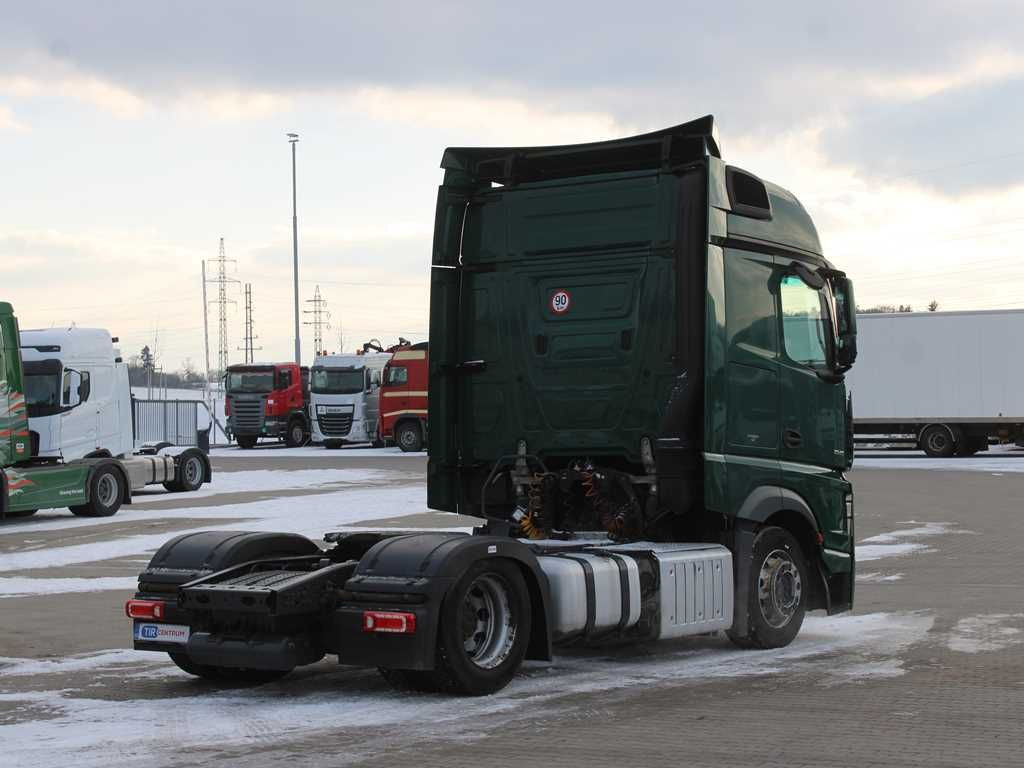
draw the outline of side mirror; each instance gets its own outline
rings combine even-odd
[[[69,369],[64,372],[62,391],[62,406],[72,408],[78,406],[81,402],[81,395],[82,375],[77,371]]]
[[[834,280],[833,285],[836,313],[838,343],[836,353],[836,361],[843,370],[849,369],[855,362],[857,354],[856,308],[852,282],[844,275]]]

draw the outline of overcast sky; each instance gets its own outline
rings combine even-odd
[[[366,339],[426,338],[430,239],[441,153],[446,145],[522,145],[590,141],[658,129],[712,112],[718,120],[724,158],[794,191],[815,218],[827,256],[856,280],[859,304],[939,302],[943,309],[1024,308],[1024,6],[1017,2],[635,2],[631,3],[341,2],[0,2],[0,259],[1,299],[13,301],[24,328],[69,323],[105,326],[120,336],[126,355],[156,341],[163,365],[178,369],[186,357],[204,367],[200,261],[214,258],[224,236],[233,279],[252,283],[259,358],[286,359],[292,355],[290,157],[285,132],[299,132],[300,297],[308,299],[318,283],[333,317],[328,348],[352,347]],[[233,288],[229,330],[233,362],[242,339],[241,291]],[[211,307],[211,354],[216,361],[216,307]],[[304,327],[304,355],[312,351],[312,330]]]

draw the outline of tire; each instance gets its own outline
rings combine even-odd
[[[403,672],[401,677],[421,690],[428,689],[463,695],[487,695],[504,688],[511,680],[525,656],[531,629],[531,616],[529,592],[523,575],[513,562],[502,559],[476,561],[460,578],[446,596],[442,604],[438,632],[434,670],[421,673]]]
[[[948,458],[954,455],[957,448],[957,442],[952,431],[946,425],[934,424],[923,430],[919,438],[920,447],[929,457],[938,458]]]
[[[733,643],[744,648],[770,649],[787,646],[798,634],[806,612],[807,598],[810,586],[806,562],[800,546],[792,534],[778,526],[764,527],[757,535],[752,546],[752,563],[747,606],[748,621],[747,634],[740,636],[730,629],[728,634]],[[743,606],[736,606],[736,610],[742,610]]]
[[[964,435],[957,443],[956,455],[963,457],[973,456],[978,452],[987,448],[987,437],[969,436]]]
[[[89,483],[89,500],[86,504],[68,507],[75,515],[89,517],[105,517],[114,515],[120,507],[123,501],[125,493],[124,482],[119,471],[110,466],[104,466],[97,470],[93,475]]]
[[[27,510],[14,511],[8,510],[6,514],[6,519],[21,518],[26,518],[35,515],[38,510],[36,509],[31,509]]]
[[[271,682],[287,675],[291,671],[246,669],[222,667],[198,664],[192,661],[188,654],[182,653],[168,652],[169,658],[182,670],[191,675],[210,681],[248,683],[254,684]]]
[[[202,486],[205,476],[205,466],[202,458],[195,451],[187,451],[180,457],[176,466],[175,479],[162,485],[170,492],[192,492],[197,490]]]
[[[300,447],[306,443],[306,430],[301,420],[297,419],[293,419],[289,424],[285,436],[285,442],[287,447]]]
[[[256,436],[236,436],[236,440],[240,449],[253,449],[257,443],[258,439]]]
[[[395,440],[403,452],[418,452],[422,450],[422,431],[418,422],[410,421],[405,421],[398,425],[395,431]]]

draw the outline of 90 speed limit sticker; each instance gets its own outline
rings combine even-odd
[[[557,290],[551,295],[550,302],[550,309],[556,314],[563,314],[567,312],[571,305],[571,297],[569,292],[565,290]]]

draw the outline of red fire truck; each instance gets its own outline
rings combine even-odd
[[[394,441],[403,451],[412,452],[423,450],[427,435],[427,416],[428,344],[424,342],[398,348],[384,369],[380,398],[380,438],[385,441]]]

